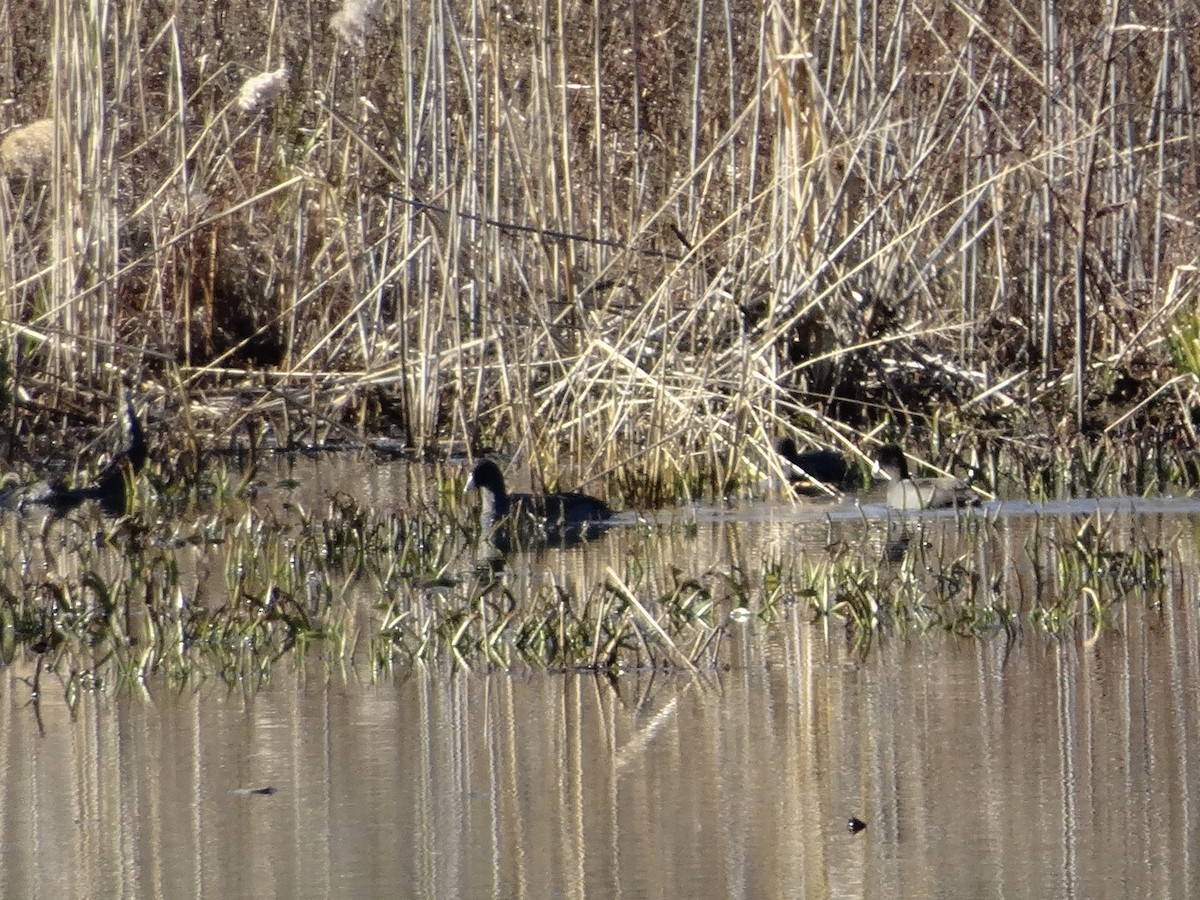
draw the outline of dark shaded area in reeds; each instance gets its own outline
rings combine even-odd
[[[1179,4],[1008,4],[975,11],[926,2],[588,6],[357,3],[301,9],[235,2],[216,7],[18,4],[6,10],[0,49],[1,126],[0,259],[7,420],[23,452],[36,459],[82,410],[95,426],[94,396],[111,396],[122,371],[141,384],[180,464],[198,447],[272,437],[279,443],[385,433],[419,449],[496,446],[521,455],[551,484],[563,459],[639,503],[724,489],[767,461],[771,437],[798,427],[840,450],[882,430],[945,460],[972,451],[1086,458],[1100,435],[1110,449],[1153,445],[1176,457],[1195,446],[1197,349],[1195,59],[1200,20]]]

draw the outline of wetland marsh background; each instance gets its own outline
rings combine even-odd
[[[146,423],[152,458],[123,515],[8,516],[0,524],[0,812],[4,894],[563,894],[1187,896],[1192,879],[1196,651],[1197,307],[1196,10],[1186,3],[826,3],[436,4],[44,3],[5,5],[0,40],[0,443],[9,478],[86,480],[99,467],[124,381]],[[784,434],[861,459],[893,439],[931,466],[970,476],[1001,499],[972,514],[890,518],[874,493],[801,506],[780,493],[772,439]],[[459,496],[467,459],[493,453],[521,487],[582,486],[625,511],[613,531],[591,546],[497,556]],[[354,452],[288,468],[272,452],[335,447]]]

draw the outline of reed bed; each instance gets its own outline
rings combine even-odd
[[[971,446],[996,455],[1017,446],[1082,460],[1097,439],[1127,450],[1148,435],[1177,454],[1196,447],[1197,323],[1194,16],[1172,2],[971,6],[872,0],[843,3],[683,4],[408,4],[379,0],[297,8],[237,1],[216,7],[55,3],[6,6],[0,38],[0,356],[13,457],[44,455],[68,426],[95,423],[96,397],[112,396],[122,374],[138,382],[175,460],[195,459],[198,448],[268,439],[281,446],[386,434],[419,451],[496,447],[521,456],[548,483],[570,466],[640,504],[727,490],[767,465],[770,437],[792,429],[848,451],[881,435],[904,436],[946,459]]]

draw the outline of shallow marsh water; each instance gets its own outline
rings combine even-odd
[[[73,708],[45,683],[35,708],[22,660],[0,671],[0,896],[562,896],[861,897],[1189,896],[1200,855],[1200,762],[1189,751],[1200,744],[1200,634],[1196,593],[1198,503],[1183,500],[1075,502],[1040,508],[1012,502],[965,521],[948,514],[909,518],[910,555],[936,566],[970,553],[974,571],[1000,580],[1018,613],[1036,602],[1037,576],[1025,558],[1031,530],[1042,527],[1060,542],[1097,516],[1106,549],[1158,545],[1166,555],[1162,585],[1135,601],[1114,602],[1099,633],[1050,637],[1025,622],[1012,641],[1002,630],[980,638],[883,629],[864,653],[835,619],[818,621],[795,604],[723,622],[716,667],[696,673],[631,672],[612,679],[585,673],[471,672],[440,665],[390,677],[313,653],[257,685],[231,690],[215,682],[175,692],[158,683],[84,694]],[[593,546],[513,557],[506,564],[514,591],[543,580],[583,585],[634,558],[707,582],[728,609],[721,571],[756,578],[771,561],[837,543],[879,560],[895,530],[880,507],[755,502],[662,515],[661,529],[626,522]],[[322,461],[292,500],[312,507],[331,489],[390,497],[387,467],[354,474]],[[855,836],[845,826],[853,815],[868,826]]]

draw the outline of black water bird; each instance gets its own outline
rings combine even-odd
[[[483,530],[502,540],[514,538],[524,541],[574,541],[602,531],[614,512],[607,504],[596,498],[580,492],[565,492],[538,494],[508,492],[500,469],[493,461],[484,459],[476,465],[467,483],[466,490],[477,489],[481,497],[480,519]]]
[[[931,509],[973,505],[980,503],[980,495],[964,480],[952,477],[911,478],[903,450],[893,443],[881,447],[877,458],[879,467],[891,481],[887,496],[887,506],[901,510]]]
[[[60,479],[50,479],[27,484],[16,484],[0,489],[0,508],[19,511],[38,506],[46,507],[58,512],[67,511],[88,500],[97,500],[106,513],[117,514],[125,511],[127,486],[144,467],[148,454],[144,430],[133,404],[132,394],[127,388],[123,393],[123,432],[120,448],[110,461],[103,466],[92,483],[79,487],[69,487]]]
[[[832,450],[810,450],[799,452],[793,439],[789,437],[779,437],[774,441],[773,448],[789,466],[785,466],[790,481],[795,485],[817,482],[829,485],[840,485],[847,481],[851,468],[843,456]]]

